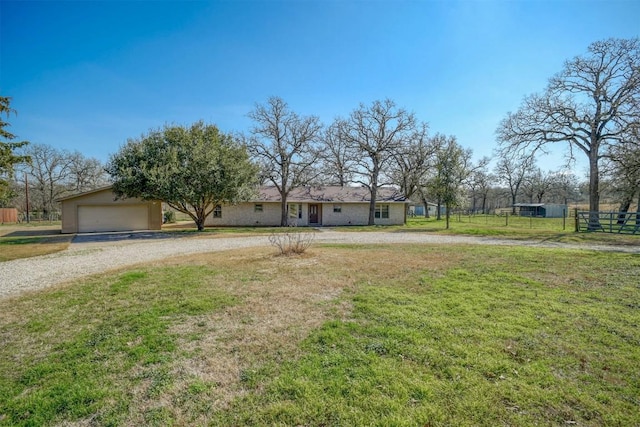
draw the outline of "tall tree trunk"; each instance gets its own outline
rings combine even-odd
[[[282,177],[280,183],[280,187],[278,188],[281,199],[281,222],[280,226],[285,228],[288,224],[287,211],[287,201],[288,193],[290,190],[287,183],[288,169],[282,174]]]
[[[618,219],[617,223],[620,225],[624,223],[626,219],[627,215],[626,215],[631,205],[634,196],[635,191],[632,193],[627,193],[622,200],[619,207],[619,212]]]
[[[375,184],[371,189],[371,198],[370,202],[369,211],[368,225],[374,225],[375,223],[375,211],[377,192],[377,187]]]
[[[368,224],[370,226],[375,224],[375,208],[377,196],[378,183],[378,179],[380,171],[379,165],[374,161],[371,183],[370,194],[371,195],[370,202]]]
[[[638,194],[638,198],[636,212],[636,226],[639,226],[640,228],[640,191]]]
[[[282,199],[281,206],[281,226],[284,227],[288,226],[287,207],[287,201],[286,194],[281,194],[281,201]]]
[[[204,224],[206,219],[204,213],[204,209],[196,208],[195,210],[194,221],[197,227],[197,231],[202,232],[200,231],[204,231]]]
[[[437,220],[441,220],[441,202],[440,198],[438,198],[437,203],[437,213],[436,211],[437,216],[436,218]]]
[[[427,201],[426,197],[422,196],[421,199],[423,203],[425,211],[424,213],[424,217],[426,218],[430,218],[428,201]]]
[[[599,218],[599,203],[600,199],[599,188],[599,181],[598,148],[597,143],[592,142],[591,149],[589,153],[590,172],[589,181],[589,221],[588,230],[597,230],[601,228]]]
[[[424,216],[425,218],[429,218],[430,216],[429,211],[429,207],[428,202],[425,193],[426,192],[422,189],[421,188],[418,192],[421,200],[424,206],[425,212],[424,211]]]
[[[448,203],[445,205],[446,214],[445,212],[446,224],[446,229],[449,229],[450,225],[450,207]]]

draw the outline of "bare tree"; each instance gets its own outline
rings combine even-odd
[[[535,168],[530,171],[530,173],[526,174],[522,183],[522,193],[529,199],[530,203],[536,202],[541,204],[545,195],[553,188],[554,184],[553,175],[549,172],[544,172],[539,168]]]
[[[336,119],[336,125],[340,130],[340,137],[348,146],[354,161],[354,182],[361,184],[370,191],[370,202],[368,224],[372,226],[375,222],[375,207],[379,188],[392,183],[392,179],[384,174],[396,155],[411,139],[416,127],[416,120],[414,115],[401,108],[397,108],[393,101],[387,99],[383,101],[374,101],[369,107],[362,104],[345,119]]]
[[[599,161],[603,156],[607,156],[612,146],[625,143],[624,136],[629,130],[640,126],[640,38],[629,39],[609,39],[592,43],[588,49],[589,53],[566,62],[562,71],[551,78],[545,92],[526,97],[517,113],[509,113],[499,126],[497,133],[501,146],[507,150],[522,149],[536,151],[551,143],[568,143],[570,158],[574,158],[574,150],[582,151],[589,161],[589,192],[590,228],[599,227],[598,212],[600,200],[600,176]]]
[[[322,146],[319,151],[320,169],[321,167],[320,176],[322,181],[331,185],[337,185],[344,187],[353,181],[354,160],[352,157],[352,152],[345,140],[340,137],[340,130],[337,122],[335,122],[322,133]]]
[[[94,158],[87,158],[77,151],[72,153],[44,144],[33,144],[25,147],[21,153],[30,158],[30,162],[19,167],[19,172],[15,180],[20,184],[17,188],[20,197],[26,200],[25,185],[29,185],[29,195],[30,203],[36,211],[41,211],[43,215],[50,215],[58,210],[58,199],[74,193],[89,191],[108,184],[108,177],[102,163]]]
[[[41,211],[43,216],[50,215],[57,210],[57,199],[68,194],[68,186],[71,175],[71,164],[69,153],[51,146],[43,144],[34,144],[26,147],[24,153],[31,158],[30,164],[24,166],[23,169],[28,175],[31,202],[35,209]]]
[[[610,162],[610,178],[614,192],[620,204],[619,209],[621,213],[621,221],[629,210],[635,198],[637,197],[637,204],[636,211],[640,217],[640,145],[625,144],[616,147],[612,150]]]
[[[69,182],[67,188],[70,192],[83,192],[92,190],[108,184],[109,178],[102,163],[98,160],[94,158],[87,158],[77,151],[69,154]]]
[[[502,184],[507,186],[511,199],[512,213],[515,213],[518,194],[527,174],[531,172],[535,162],[533,155],[528,155],[521,157],[512,153],[503,153],[495,167],[494,171],[497,178]]]
[[[402,194],[408,199],[419,193],[420,188],[424,187],[428,171],[431,166],[435,149],[427,132],[428,126],[424,123],[417,125],[415,131],[411,136],[407,144],[396,152],[394,156],[395,162],[390,163],[390,175],[394,184],[399,187]]]
[[[468,182],[470,191],[470,195],[472,199],[472,204],[471,208],[473,212],[477,211],[477,202],[479,198],[481,202],[481,209],[482,214],[486,214],[487,210],[487,200],[493,187],[493,184],[496,180],[495,176],[487,172],[485,168],[479,168],[473,173],[472,173]]]
[[[550,194],[550,200],[567,205],[569,204],[569,200],[577,201],[580,197],[579,184],[577,177],[571,170],[561,170],[560,171],[556,171],[550,174],[551,183]]]
[[[318,153],[315,146],[320,137],[322,126],[316,116],[301,117],[289,109],[288,104],[278,97],[270,97],[265,104],[257,104],[254,110],[247,115],[255,122],[247,146],[250,153],[261,166],[264,179],[276,186],[281,198],[281,226],[288,226],[287,197],[291,191],[312,181],[319,172],[315,169]]]

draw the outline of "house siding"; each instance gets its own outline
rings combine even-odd
[[[263,212],[255,212],[254,206],[255,202],[232,205],[222,205],[221,218],[215,218],[210,214],[204,224],[209,227],[222,226],[280,226],[281,218],[281,202],[257,202],[263,205]],[[309,226],[309,204],[318,204],[320,208],[320,225],[329,226],[368,225],[369,202],[360,203],[350,202],[345,203],[333,202],[302,203],[293,202],[290,204],[302,205],[302,218],[289,218],[289,225]],[[375,218],[375,224],[384,225],[400,225],[405,223],[405,203],[382,203],[389,205],[389,218]],[[341,212],[333,212],[334,205],[341,205]]]
[[[249,203],[242,203],[235,205],[223,205],[221,211],[221,218],[214,218],[212,214],[207,217],[205,221],[205,226],[213,227],[218,226],[279,226],[281,221],[281,204],[272,202],[253,202]],[[261,204],[263,208],[262,212],[255,212],[255,204]]]
[[[322,205],[323,217],[323,225],[331,226],[360,225],[366,225],[368,221],[368,203],[327,203]],[[339,204],[341,208],[341,212],[334,212],[334,206]]]

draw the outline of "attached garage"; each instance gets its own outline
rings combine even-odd
[[[60,200],[62,204],[62,233],[78,233],[124,231],[149,230],[160,230],[162,223],[161,203],[157,201],[145,201],[138,199],[125,199],[117,200],[111,186],[93,191],[68,197]]]

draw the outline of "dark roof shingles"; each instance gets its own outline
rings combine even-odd
[[[363,202],[368,202],[370,199],[370,193],[368,189],[364,187],[316,186],[294,188],[290,193],[287,200],[290,202],[342,202],[346,203]],[[404,196],[395,189],[385,188],[378,189],[377,202],[406,202]],[[278,190],[272,186],[261,187],[255,201],[274,202],[280,201],[280,196]]]

